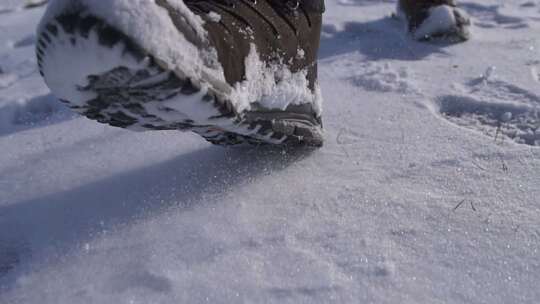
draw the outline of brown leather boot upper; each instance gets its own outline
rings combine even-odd
[[[308,79],[312,89],[317,78],[316,62],[320,39],[321,22],[324,9],[324,0],[306,1],[264,0],[186,0],[185,4],[205,21],[204,27],[207,31],[210,43],[217,51],[218,59],[223,68],[226,80],[232,86],[237,83],[245,80],[245,59],[249,54],[254,46],[261,59],[269,64],[276,63],[285,64],[293,73],[308,68]],[[179,16],[175,16],[176,11],[169,9],[173,20],[178,20]]]

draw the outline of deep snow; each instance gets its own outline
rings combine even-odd
[[[474,17],[473,41],[457,45],[415,43],[404,34],[402,23],[390,17],[396,5],[391,1],[357,0],[328,0],[320,58],[320,77],[325,106],[326,147],[315,151],[211,147],[195,135],[177,132],[135,133],[102,125],[70,113],[50,95],[37,72],[34,56],[35,28],[44,8],[16,9],[20,1],[0,0],[0,211],[0,303],[504,303],[537,303],[540,299],[540,146],[540,75],[540,1],[463,0],[461,7]]]

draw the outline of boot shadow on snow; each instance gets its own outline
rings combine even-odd
[[[339,30],[333,25],[325,24],[323,25],[319,58],[323,59],[335,56],[349,53],[358,52],[366,57],[366,60],[371,60],[375,61],[386,60],[419,61],[434,53],[447,54],[443,48],[453,44],[447,41],[438,41],[420,42],[415,40],[407,34],[404,23],[395,17],[388,16],[377,20],[366,22],[348,22]]]
[[[209,147],[179,156],[174,159],[149,167],[118,174],[74,189],[0,207],[0,292],[14,286],[17,277],[24,273],[32,264],[57,259],[87,242],[102,231],[108,231],[120,226],[128,226],[141,219],[156,216],[166,211],[181,212],[206,203],[215,203],[219,197],[258,177],[285,169],[290,165],[310,155],[313,149],[307,148],[287,149],[270,147],[225,149],[216,147]]]

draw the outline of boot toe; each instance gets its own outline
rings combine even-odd
[[[430,8],[425,19],[420,24],[418,27],[411,29],[411,33],[414,39],[421,41],[432,40],[442,40],[450,42],[462,42],[470,39],[470,28],[471,24],[470,17],[461,9],[445,5],[442,5]]]

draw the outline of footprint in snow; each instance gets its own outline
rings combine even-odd
[[[24,47],[31,46],[35,45],[36,39],[35,35],[33,34],[31,34],[14,43],[13,47],[16,48],[20,48]]]
[[[367,61],[361,56],[354,54],[333,63],[333,68],[341,74],[340,76],[354,85],[367,91],[371,91],[384,93],[388,92],[407,93],[416,93],[417,89],[411,80],[410,73],[408,69],[404,67],[395,67],[389,63],[375,62]]]
[[[10,73],[4,72],[0,66],[0,89],[3,89],[8,87],[15,83],[18,79],[18,76],[14,74]]]
[[[481,4],[469,2],[464,2],[459,5],[470,14],[474,18],[476,26],[484,28],[499,28],[501,27],[509,29],[517,29],[527,27],[529,27],[527,21],[531,20],[534,21],[540,21],[538,14],[535,10],[529,10],[536,7],[536,3],[531,2],[520,5],[518,9],[502,4],[488,5],[490,4]]]
[[[368,91],[385,92],[396,92],[401,93],[414,92],[415,89],[408,79],[408,70],[404,68],[394,69],[390,64],[376,64],[367,62],[369,63],[362,63],[354,75],[350,77],[350,81],[355,85]]]
[[[459,126],[478,131],[495,139],[508,138],[519,144],[523,144],[540,147],[540,96],[512,84],[500,80],[478,79],[469,83],[470,91],[463,95],[448,95],[439,97],[436,102],[440,115],[447,120]]]
[[[29,9],[43,6],[47,4],[48,0],[26,0],[24,6],[25,9]]]
[[[72,116],[65,106],[60,103],[56,98],[49,94],[18,102],[12,102],[0,108],[0,135],[11,133],[12,131],[23,130],[39,125],[58,120],[64,120]]]
[[[16,267],[17,264],[19,264],[20,260],[18,251],[14,248],[8,247],[4,245],[0,244],[0,277],[4,276],[5,275],[9,272]]]
[[[8,238],[0,237],[0,278],[8,274],[19,266],[23,261],[24,257],[29,254],[29,248],[21,241],[16,241]]]
[[[110,292],[117,293],[122,293],[132,289],[141,289],[156,293],[169,293],[172,289],[172,282],[165,276],[154,274],[149,271],[142,266],[134,263],[124,265],[125,271],[114,276],[108,281],[107,286]]]

